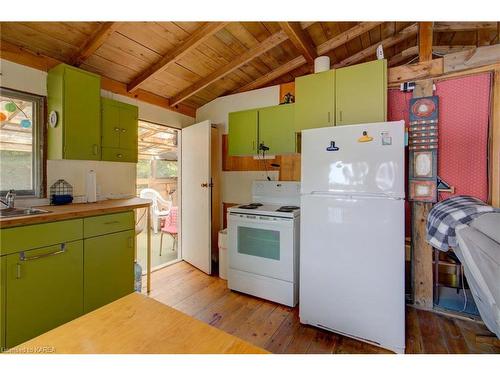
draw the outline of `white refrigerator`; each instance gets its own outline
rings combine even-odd
[[[404,121],[309,129],[302,132],[302,156],[300,258],[300,321],[404,354],[405,342],[405,306],[404,283],[405,279],[404,212]]]

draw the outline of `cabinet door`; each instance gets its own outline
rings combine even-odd
[[[69,67],[65,69],[64,80],[64,159],[93,160],[100,160],[101,129],[100,120],[100,77],[84,72],[74,68]]]
[[[102,105],[102,147],[107,147],[118,148],[120,143],[120,110],[119,106],[115,105],[114,101],[103,97],[101,101]]]
[[[377,60],[375,61],[351,66],[345,68],[337,69],[336,74],[336,125],[354,124],[386,121],[387,105],[387,64],[386,60]]]
[[[105,235],[84,240],[84,311],[88,312],[100,307],[133,292],[134,288],[134,265],[135,243],[135,230],[130,230],[111,234]]]
[[[120,148],[132,150],[138,150],[138,108],[133,106],[126,105],[120,108]]]
[[[62,245],[58,245],[12,254],[6,256],[6,343],[7,347],[12,347],[54,328],[83,314],[83,241],[79,240]]]
[[[257,153],[257,143],[258,139],[257,135],[258,113],[257,108],[252,110],[249,110],[229,113],[228,118],[228,149],[229,155],[235,156],[236,155],[251,155]]]
[[[335,70],[331,70],[323,72],[299,77],[295,81],[295,93],[296,97],[295,106],[295,130],[298,132],[305,129],[322,127],[334,125],[335,95]]]
[[[264,144],[269,147],[268,153],[276,155],[296,152],[295,151],[295,139],[294,116],[294,104],[284,104],[276,106],[259,109],[259,144]]]

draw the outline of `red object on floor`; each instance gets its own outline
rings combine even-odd
[[[491,77],[490,73],[484,73],[470,76],[440,81],[436,83],[435,95],[439,96],[439,114],[438,175],[446,182],[455,188],[455,195],[470,195],[487,202],[488,196],[487,156],[488,152],[488,133],[490,109],[490,99]],[[388,121],[405,120],[406,127],[409,121],[409,104],[412,94],[399,91],[399,89],[389,89],[388,94]],[[410,211],[410,206],[407,200],[406,205],[406,236],[411,236]],[[439,193],[439,201],[452,195],[448,193]],[[408,175],[408,165],[406,165],[405,180]]]

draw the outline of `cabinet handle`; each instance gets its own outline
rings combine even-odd
[[[252,150],[255,150],[255,141],[256,140],[252,141]]]
[[[126,131],[126,129],[122,128],[121,131],[123,133],[127,132]]]
[[[18,263],[16,265],[16,279],[20,279],[21,277],[21,265],[22,264]]]
[[[129,236],[128,241],[129,248],[133,248],[133,239],[134,238],[130,237]]]
[[[332,112],[328,111],[328,123],[330,123],[331,119],[331,113]]]
[[[20,253],[19,258],[20,261],[30,261],[48,257],[64,253],[66,252],[66,245],[67,244],[64,243],[60,244],[60,250],[55,251],[50,253],[29,257],[26,257],[24,251]],[[20,270],[18,270],[18,275],[20,272]]]
[[[93,153],[94,155],[98,155],[98,146],[99,145],[95,144],[93,146]]]
[[[117,132],[121,131],[120,130],[120,128],[116,127],[113,129]]]
[[[116,155],[118,158],[122,158],[124,156],[120,153]]]
[[[115,221],[111,221],[105,222],[103,223],[107,225],[113,224],[117,224],[120,222],[116,220]]]
[[[340,122],[342,122],[342,116],[343,118],[342,114],[342,110],[339,111]]]

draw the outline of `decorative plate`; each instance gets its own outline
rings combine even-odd
[[[55,128],[57,126],[58,120],[58,116],[57,112],[53,110],[49,114],[49,125],[53,128]]]

